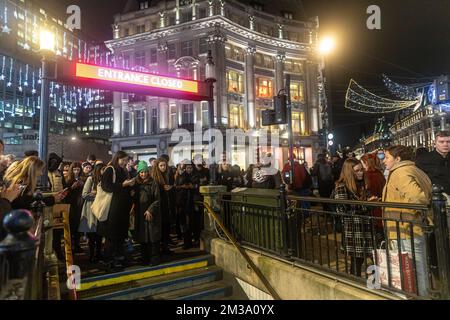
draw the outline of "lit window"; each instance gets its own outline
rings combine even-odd
[[[259,97],[266,98],[270,98],[273,96],[272,85],[272,80],[271,80],[264,78],[258,78],[257,85],[257,93]]]
[[[243,75],[233,70],[228,70],[227,73],[227,84],[228,92],[242,93],[244,92],[243,81]]]
[[[304,112],[300,112],[294,111],[292,113],[292,122],[293,132],[301,135],[305,135],[305,119]]]
[[[171,128],[177,128],[178,121],[177,120],[177,106],[175,105],[170,105],[170,124]]]
[[[290,85],[290,90],[291,100],[295,102],[304,102],[304,82],[292,82]]]
[[[235,128],[235,127],[239,128],[243,128],[244,126],[244,109],[242,105],[230,104],[229,107],[229,124],[231,128]]]

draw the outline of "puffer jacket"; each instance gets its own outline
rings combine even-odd
[[[401,161],[393,166],[390,171],[386,184],[383,190],[382,202],[393,202],[409,204],[429,204],[431,199],[432,187],[431,182],[427,175],[421,170],[415,166],[414,162],[410,161]],[[401,219],[402,221],[409,221],[414,223],[413,230],[415,236],[423,236],[423,231],[421,225],[423,223],[421,211],[411,209],[395,208],[386,207],[383,211],[383,217],[390,219]],[[410,239],[410,230],[411,224],[408,222],[399,222],[400,235],[400,239]],[[388,236],[390,240],[397,240],[396,221],[387,221]],[[432,224],[431,212],[427,212],[427,217],[428,223]]]

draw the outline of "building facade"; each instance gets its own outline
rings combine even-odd
[[[423,147],[433,151],[436,132],[444,130],[450,130],[450,107],[444,104],[440,105],[428,104],[422,107],[421,107],[416,110],[398,114],[393,124],[390,128],[392,135],[392,145],[402,145],[416,147]]]
[[[300,157],[311,163],[314,155],[320,151],[322,140],[319,134],[322,124],[319,94],[320,77],[319,58],[316,50],[318,26],[317,19],[306,21],[293,20],[293,12],[266,13],[260,4],[247,5],[234,1],[178,1],[130,1],[127,6],[130,11],[114,16],[113,39],[105,43],[114,53],[116,66],[123,68],[134,68],[156,73],[205,81],[206,52],[211,49],[216,69],[216,79],[214,95],[214,114],[215,128],[239,128],[245,131],[263,128],[261,111],[273,108],[273,97],[284,88],[285,75],[289,74],[291,79],[290,91],[292,102],[292,113],[295,148]],[[171,141],[171,134],[177,127],[191,130],[208,128],[208,103],[137,95],[114,92],[114,124],[112,142],[113,151],[125,150],[142,159],[171,152],[176,142]],[[279,132],[283,146],[270,149],[281,165],[287,158],[287,137],[286,126],[271,126],[270,130]],[[243,150],[235,150],[231,156],[232,163],[247,167],[250,160]],[[175,153],[173,162],[181,161]]]
[[[67,28],[63,21],[52,16],[31,0],[5,0],[0,2],[0,137],[5,141],[5,152],[22,156],[25,150],[38,149],[38,142],[41,84],[41,56],[39,52],[39,37],[41,28],[45,26],[55,34],[56,56],[70,60],[78,60],[103,64],[111,64],[109,50],[102,44],[94,44],[81,34]],[[50,121],[49,130],[53,137],[59,136],[66,140],[67,148],[54,147],[50,141],[49,152],[63,153],[67,160],[79,160],[78,157],[86,155],[75,152],[75,140],[82,151],[88,145],[97,145],[99,156],[109,157],[109,140],[112,130],[112,92],[69,86],[51,81],[50,88]]]

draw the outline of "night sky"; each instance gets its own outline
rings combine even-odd
[[[337,48],[327,60],[331,75],[334,132],[337,144],[353,146],[357,141],[363,132],[370,135],[377,117],[344,109],[345,92],[351,78],[376,94],[387,95],[380,77],[383,72],[399,83],[416,83],[431,82],[434,77],[443,74],[450,74],[450,0],[303,0],[304,14],[308,17],[319,16],[321,35],[332,35],[336,38]],[[112,37],[111,25],[113,21],[113,15],[122,11],[127,0],[37,0],[43,7],[59,16],[65,16],[65,8],[71,4],[79,5],[82,12],[82,31],[97,40],[106,40]],[[366,12],[368,5],[378,5],[381,10],[381,30],[368,30],[365,22],[369,16]],[[273,1],[270,5],[276,6],[277,2]],[[388,118],[394,118],[392,113]]]

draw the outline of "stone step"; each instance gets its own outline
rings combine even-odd
[[[197,257],[185,259],[167,263],[152,267],[135,267],[127,269],[124,271],[103,275],[81,279],[81,286],[77,291],[79,294],[84,291],[91,290],[95,288],[105,287],[117,285],[154,277],[196,269],[214,265],[214,257],[208,254]]]
[[[151,296],[145,299],[158,300],[217,300],[232,295],[232,286],[223,281],[216,281],[208,283],[189,288],[172,291],[165,293]]]
[[[216,281],[221,280],[223,275],[222,269],[216,266],[206,267],[153,277],[116,285],[88,290],[87,292],[79,292],[80,299],[91,300],[133,300],[140,299],[177,290],[193,287]]]

